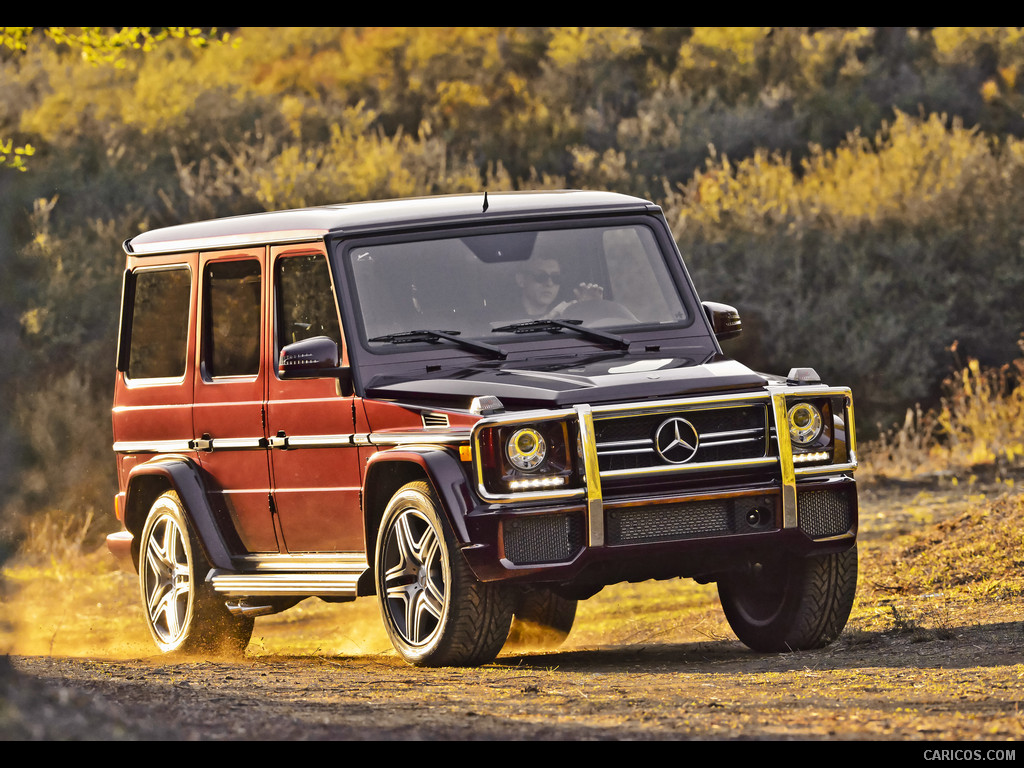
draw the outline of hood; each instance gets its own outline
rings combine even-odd
[[[489,395],[497,396],[506,407],[518,409],[567,407],[583,403],[593,404],[635,400],[678,397],[698,394],[760,389],[768,382],[766,378],[734,360],[722,358],[699,364],[688,358],[666,357],[616,357],[548,363],[517,361],[494,366],[483,365],[429,373],[419,371],[416,376],[396,374],[379,375],[370,380],[366,387],[365,397],[428,405],[466,408],[473,397]]]

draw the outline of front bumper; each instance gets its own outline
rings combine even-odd
[[[677,577],[713,579],[716,574],[740,567],[751,560],[783,552],[799,555],[823,554],[849,549],[856,541],[858,518],[856,483],[850,475],[800,483],[794,492],[798,508],[793,525],[787,525],[781,489],[760,485],[717,492],[682,496],[621,498],[602,506],[603,543],[594,545],[587,532],[595,527],[584,504],[565,505],[522,510],[488,507],[466,517],[472,544],[463,550],[470,566],[480,579],[603,586],[615,582]]]
[[[857,533],[856,451],[850,395],[846,389],[783,386],[762,393],[690,399],[670,403],[617,405],[602,407],[577,406],[569,417],[578,421],[582,487],[546,493],[492,495],[478,482],[482,504],[465,517],[471,543],[464,551],[471,568],[481,580],[510,580],[568,585],[603,585],[617,582],[681,576],[712,579],[721,573],[772,553],[787,552],[799,555],[840,551],[853,546]],[[626,468],[610,459],[611,454],[637,454],[639,449],[609,450],[601,433],[614,420],[614,430],[645,419],[652,424],[684,415],[697,424],[711,411],[728,411],[730,420],[743,413],[744,428],[719,431],[717,435],[757,434],[739,454],[723,447],[714,459],[683,464],[642,463]],[[829,397],[845,404],[836,417],[843,430],[843,446],[830,464],[795,464],[786,423],[787,402],[802,396]],[[759,407],[764,428],[760,433],[747,427]],[[513,421],[528,422],[531,414],[517,414]],[[639,442],[619,439],[615,447]]]

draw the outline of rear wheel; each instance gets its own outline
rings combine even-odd
[[[375,554],[375,574],[378,599],[385,628],[396,650],[407,662],[422,666],[450,666],[482,664],[492,661],[505,643],[511,622],[513,606],[509,589],[503,585],[478,582],[468,568],[444,519],[430,487],[426,482],[413,482],[402,487],[391,499],[381,521]]]
[[[240,654],[248,644],[254,627],[253,618],[234,617],[205,580],[210,567],[188,522],[177,493],[167,492],[158,498],[152,506],[142,532],[139,574],[140,588],[148,626],[157,645],[163,652],[218,653]]]
[[[845,552],[807,558],[784,557],[756,564],[743,571],[730,574],[718,580],[718,591],[727,620],[738,638],[749,647],[757,651],[774,652],[805,650],[822,647],[834,641],[841,633],[848,619],[855,597],[857,578],[857,548],[853,547]]]
[[[572,628],[576,613],[578,601],[562,597],[549,589],[537,587],[525,587],[520,593],[514,611],[514,616],[508,640],[508,645],[550,648],[558,647],[564,642]]]

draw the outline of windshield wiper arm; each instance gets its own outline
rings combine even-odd
[[[528,333],[538,331],[549,331],[570,330],[586,338],[627,350],[630,345],[629,341],[619,336],[584,327],[581,320],[571,320],[539,319],[510,324],[492,329],[492,332]]]
[[[401,343],[428,342],[436,342],[442,339],[452,342],[467,349],[504,359],[508,353],[499,347],[486,343],[460,338],[460,331],[448,331],[428,329],[421,329],[385,335],[369,339],[370,342],[384,342],[396,344]]]

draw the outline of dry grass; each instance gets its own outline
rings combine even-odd
[[[973,359],[943,383],[943,396],[937,409],[925,412],[920,406],[908,410],[903,425],[886,432],[877,440],[863,447],[864,460],[862,480],[878,477],[905,479],[926,476],[945,476],[953,478],[983,473],[993,478],[1004,479],[1022,467],[1024,454],[1024,357],[996,368],[983,368]]]

